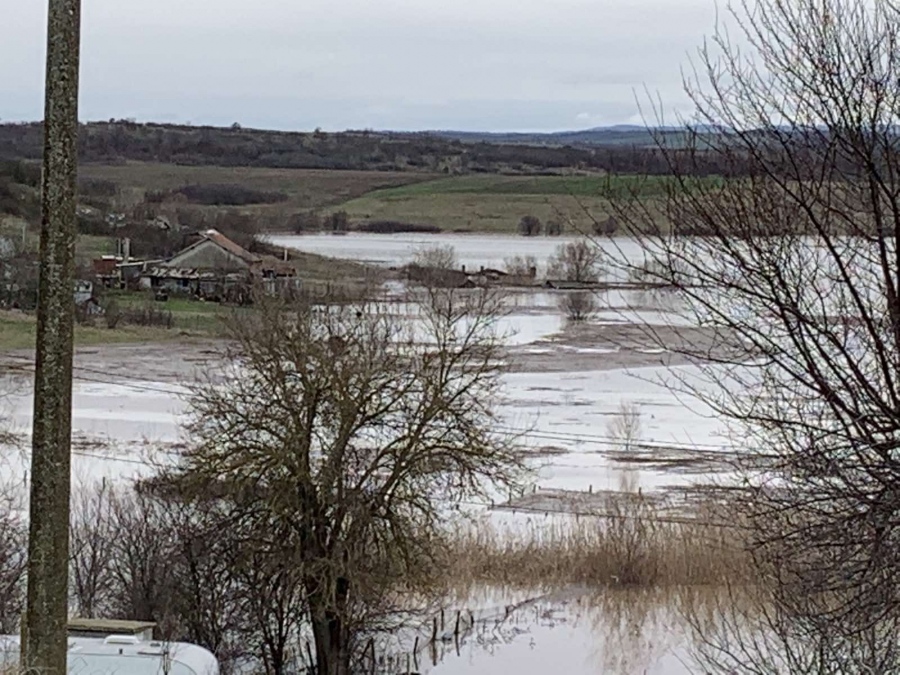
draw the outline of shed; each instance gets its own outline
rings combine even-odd
[[[102,619],[73,618],[68,621],[67,628],[68,634],[73,637],[104,638],[110,635],[127,635],[136,637],[141,640],[149,641],[153,639],[153,634],[156,624],[152,622]]]

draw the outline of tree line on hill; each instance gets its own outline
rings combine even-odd
[[[545,173],[574,170],[665,175],[671,173],[670,160],[658,148],[635,145],[594,146],[582,145],[532,145],[479,142],[469,143],[422,133],[387,133],[363,131],[302,133],[243,129],[238,126],[226,128],[180,126],[112,120],[82,124],[79,133],[80,160],[90,162],[148,161],[188,165],[244,166],[254,167],[435,172],[450,174],[484,173]],[[0,124],[0,158],[38,160],[41,156],[43,130],[40,123]],[[718,175],[728,168],[717,164],[716,157],[695,151],[685,152],[696,175]]]

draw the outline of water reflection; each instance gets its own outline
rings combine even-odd
[[[437,675],[476,675],[501,672],[513,672],[523,675],[534,675],[551,672],[577,675],[665,673],[675,675],[689,672],[689,632],[680,616],[678,592],[618,589],[596,594],[576,590],[507,604],[481,614],[473,612],[474,621],[470,631],[457,642],[438,645],[432,668],[422,670]]]

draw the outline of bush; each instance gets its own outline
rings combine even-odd
[[[458,260],[454,247],[449,245],[439,245],[435,246],[422,248],[415,252],[412,264],[419,267],[428,269],[455,270],[458,266]]]
[[[350,228],[349,214],[345,211],[341,210],[333,213],[325,219],[324,229],[333,232],[348,232]]]
[[[138,307],[133,307],[123,308],[120,313],[119,319],[122,323],[126,324],[149,327],[160,327],[171,329],[174,325],[174,319],[171,311],[165,310],[152,303],[148,303]]]
[[[546,222],[545,232],[547,236],[560,236],[564,233],[564,228],[563,223],[559,220],[554,219]]]
[[[433,225],[420,224],[395,221],[385,221],[384,220],[357,224],[356,229],[361,232],[382,234],[405,233],[439,233],[443,231],[440,227]]]
[[[524,236],[536,236],[540,234],[542,227],[540,219],[531,215],[529,215],[522,218],[519,223],[518,229],[520,234]]]
[[[169,192],[162,190],[147,190],[144,195],[144,202],[152,204],[159,204],[165,201],[170,194]]]
[[[559,305],[561,310],[568,320],[575,322],[584,322],[589,320],[596,314],[597,308],[596,298],[591,291],[582,290],[568,292],[559,297]]]
[[[83,196],[109,198],[115,197],[118,192],[118,187],[116,183],[108,180],[82,178],[78,180],[78,188],[79,196]]]
[[[0,177],[8,177],[12,182],[28,186],[36,189],[40,189],[42,171],[40,163],[11,160],[0,161]]]
[[[241,206],[285,201],[289,198],[285,193],[256,190],[235,184],[194,184],[184,186],[173,191],[172,195],[179,194],[184,195],[189,201],[205,205],[226,206]]]
[[[548,266],[548,276],[554,278],[577,283],[596,283],[604,271],[603,264],[603,253],[600,248],[587,240],[583,238],[558,247],[555,254],[550,260]]]
[[[100,213],[79,211],[76,216],[76,227],[79,234],[102,236],[106,236],[110,234],[110,226]]]
[[[513,256],[505,259],[504,264],[506,272],[511,275],[518,276],[536,276],[537,264],[537,259],[533,256]]]
[[[122,310],[118,303],[114,300],[111,300],[106,303],[104,314],[107,328],[114,329],[118,326],[122,318]]]
[[[598,235],[612,236],[618,231],[619,227],[618,221],[615,217],[611,216],[603,221],[596,221],[593,228],[595,234]]]
[[[294,213],[290,216],[288,225],[290,230],[296,233],[310,232],[319,231],[322,227],[322,218],[316,211],[302,211]]]

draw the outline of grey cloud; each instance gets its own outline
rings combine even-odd
[[[230,0],[91,0],[84,8],[82,116],[91,119],[123,116],[200,123],[225,123],[236,120],[248,125],[287,128],[371,128],[550,129],[579,128],[587,119],[615,123],[633,121],[638,111],[634,92],[647,86],[675,106],[685,106],[678,70],[714,23],[713,0],[465,0],[437,3],[432,0],[259,0],[253,2]],[[0,11],[17,19],[0,27],[0,60],[8,65],[0,70],[0,118],[37,118],[41,116],[44,0],[0,0]]]

